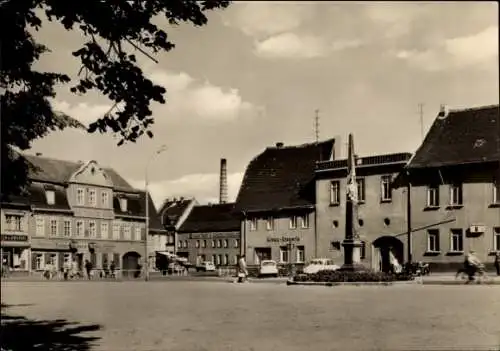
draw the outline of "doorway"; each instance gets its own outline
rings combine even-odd
[[[261,261],[266,260],[271,260],[271,249],[270,247],[266,247],[264,248],[255,248],[255,252],[254,259],[255,264],[259,265]]]
[[[396,259],[401,266],[404,262],[404,244],[398,238],[391,236],[382,236],[375,240],[372,244],[374,252],[373,256],[372,266],[375,271],[390,272],[392,269],[392,263],[391,256]]]
[[[131,251],[124,254],[122,260],[122,272],[123,276],[134,277],[138,276],[138,272],[139,272],[141,267],[140,266],[139,261],[141,257],[142,256],[138,253],[134,251]]]

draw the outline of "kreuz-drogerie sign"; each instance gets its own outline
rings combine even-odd
[[[28,241],[28,236],[26,235],[3,235],[3,233],[0,237],[2,242],[3,241],[20,242]]]

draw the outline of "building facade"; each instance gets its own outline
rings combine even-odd
[[[500,252],[500,134],[499,105],[447,111],[443,108],[435,120],[422,144],[408,165],[411,184],[411,215],[413,260],[427,261],[437,270],[452,270],[463,264],[465,254],[473,249],[480,260],[491,266],[495,252]]]
[[[366,267],[376,270],[387,270],[389,263],[389,247],[400,263],[406,261],[407,224],[406,217],[406,208],[407,204],[404,187],[395,187],[394,182],[411,157],[411,153],[400,153],[356,158],[355,162],[356,168],[358,202],[354,210],[354,228],[355,232],[363,243],[361,250],[361,263]],[[316,170],[316,227],[318,240],[319,256],[333,258],[337,265],[343,265],[343,249],[341,244],[345,236],[346,215],[345,211],[346,203],[346,192],[348,171],[346,159],[318,163]]]
[[[281,264],[301,264],[318,255],[318,242],[315,219],[315,188],[314,171],[317,160],[331,160],[334,156],[335,141],[331,139],[324,142],[294,146],[285,146],[281,143],[277,143],[275,147],[270,147],[252,160],[246,170],[236,202],[236,209],[241,214],[242,251],[246,256],[246,260],[249,265],[258,265],[262,260],[271,259]]]
[[[158,212],[159,213],[162,226],[166,231],[166,235],[162,242],[155,243],[155,247],[157,252],[165,251],[170,254],[176,254],[176,236],[179,229],[188,217],[194,206],[198,204],[194,198],[181,198],[166,199]]]
[[[240,227],[240,220],[238,215],[234,210],[234,203],[226,204],[200,205],[194,206],[184,222],[177,231],[177,256],[187,258],[189,262],[196,265],[204,261],[210,261],[219,267],[235,265],[237,262],[237,258],[240,253],[241,240]]]
[[[89,260],[96,269],[114,262],[116,267],[127,271],[137,269],[145,252],[145,193],[132,188],[125,180],[112,169],[100,167],[95,161],[78,163],[26,155],[27,160],[35,167],[30,176],[29,195],[20,199],[30,208],[22,210],[14,208],[17,201],[2,203],[2,252],[8,252],[9,265],[14,269],[22,269],[26,271],[41,271],[48,264],[60,269],[65,263],[74,262],[81,270],[85,261]],[[161,227],[153,203],[149,200],[150,226],[153,230]],[[27,236],[28,247],[21,250],[12,245],[12,235],[20,235],[23,239]]]

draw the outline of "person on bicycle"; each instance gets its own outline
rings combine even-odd
[[[475,250],[470,250],[470,251],[466,256],[464,264],[465,266],[465,271],[466,271],[469,278],[469,280],[474,280],[474,277],[481,265],[480,261],[475,254]]]

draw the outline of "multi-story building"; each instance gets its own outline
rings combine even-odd
[[[411,183],[411,215],[413,260],[421,260],[431,263],[435,270],[449,270],[461,265],[468,250],[474,250],[482,261],[491,264],[493,254],[500,251],[500,134],[499,105],[447,111],[443,108],[439,113],[421,145],[408,165]]]
[[[246,260],[249,265],[258,265],[261,260],[271,259],[283,264],[290,263],[301,263],[318,256],[319,250],[315,219],[315,186],[314,173],[316,162],[324,160],[332,160],[335,154],[335,140],[331,139],[323,142],[292,146],[285,146],[281,143],[277,143],[275,147],[269,147],[251,161],[246,170],[236,202],[236,210],[242,214],[241,230],[242,234],[242,251],[246,256]]]
[[[405,262],[407,235],[406,208],[407,204],[404,187],[394,188],[394,182],[411,157],[411,153],[392,154],[355,158],[358,201],[354,211],[354,230],[359,236],[363,244],[361,251],[361,263],[367,267],[377,270],[387,270],[389,263],[389,247],[400,262]],[[342,242],[345,236],[346,212],[346,193],[348,170],[346,159],[318,162],[316,168],[316,235],[318,239],[318,255],[333,258],[337,264],[343,264],[343,255]]]
[[[237,257],[240,252],[240,220],[239,215],[235,212],[233,203],[223,203],[225,204],[202,205],[194,206],[187,218],[177,231],[177,256],[187,258],[190,263],[197,264],[203,261],[211,261],[217,266],[225,266],[237,264]]]
[[[7,203],[2,203],[2,251],[8,252],[10,265],[22,269],[35,271],[43,269],[47,263],[59,268],[66,262],[73,261],[81,268],[85,260],[89,260],[95,268],[100,268],[105,261],[109,264],[113,261],[117,267],[126,270],[135,270],[145,254],[145,192],[134,189],[118,174],[112,169],[99,166],[95,161],[79,163],[27,155],[27,159],[34,167],[30,174],[29,195]],[[149,204],[149,227],[153,230],[162,229],[152,200]]]

